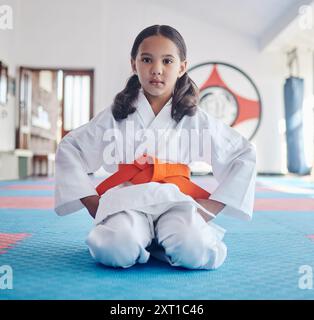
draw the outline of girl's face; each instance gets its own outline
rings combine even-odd
[[[139,47],[137,55],[135,60],[131,59],[132,71],[137,74],[142,87],[145,92],[152,97],[159,98],[164,98],[168,99],[172,96],[176,81],[180,77],[186,72],[186,61],[180,61],[178,49],[174,42],[167,38],[162,36],[152,36],[143,40]]]

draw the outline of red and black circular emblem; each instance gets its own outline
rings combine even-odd
[[[260,94],[256,86],[250,77],[240,69],[230,64],[221,62],[205,62],[192,67],[188,70],[188,74],[200,89],[200,107],[213,116],[222,120],[227,124],[231,126],[239,132],[245,137],[250,140],[253,138],[257,131],[261,120],[261,110],[262,106]]]

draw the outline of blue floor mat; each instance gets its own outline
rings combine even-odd
[[[0,299],[147,299],[267,299],[314,299],[314,289],[299,289],[299,268],[304,265],[310,266],[314,271],[314,210],[309,212],[255,211],[253,221],[245,222],[224,216],[218,216],[215,222],[227,229],[225,239],[228,249],[228,256],[222,267],[215,271],[193,270],[170,266],[151,257],[147,264],[139,264],[127,269],[119,269],[108,268],[94,262],[89,253],[84,241],[92,225],[92,220],[85,210],[65,217],[58,217],[52,209],[20,208],[0,208],[0,234],[28,234],[28,236],[9,247],[0,256],[0,265],[10,265],[13,270],[13,290],[0,290]],[[53,192],[48,190],[13,190],[7,188],[13,185],[52,185],[53,181],[39,180],[1,182],[0,197],[30,197],[53,196]],[[260,177],[258,181],[260,186],[266,183],[269,188],[272,183],[312,190],[312,184],[295,179]],[[277,198],[296,198],[297,194],[277,192],[270,193],[257,190],[257,198],[271,197],[275,202]],[[314,190],[313,194],[305,193],[304,197],[314,196]]]

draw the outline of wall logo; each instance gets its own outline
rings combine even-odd
[[[261,111],[262,107],[261,98],[258,90],[251,78],[238,68],[230,64],[221,62],[206,62],[193,67],[188,70],[189,75],[200,89],[200,107],[213,116],[222,120],[227,124],[231,126],[248,139],[251,140],[256,133],[260,124],[261,118]]]
[[[10,265],[3,265],[1,266],[0,267],[0,290],[13,289],[13,271]]]
[[[12,30],[13,28],[13,11],[11,6],[7,5],[0,5],[0,30],[8,30],[6,29]]]

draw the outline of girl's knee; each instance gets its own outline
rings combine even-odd
[[[109,229],[105,229],[101,224],[92,230],[88,236],[86,242],[89,248],[89,250],[92,256],[96,261],[108,266],[115,267],[120,267],[127,268],[133,266],[139,259],[142,263],[147,261],[149,256],[142,255],[141,248],[139,242],[131,229],[126,228],[115,232]]]
[[[224,262],[227,256],[227,247],[224,242],[223,242],[219,240],[215,245],[210,248],[208,256],[209,256],[208,261],[205,265],[200,268],[210,270],[218,269]]]
[[[191,269],[216,269],[223,263],[227,255],[227,249],[225,244],[221,240],[216,239],[215,235],[211,235],[206,239],[198,229],[188,228],[182,232],[174,232],[166,236],[160,243],[164,248],[166,254],[171,261],[171,265],[175,266],[179,266]]]

